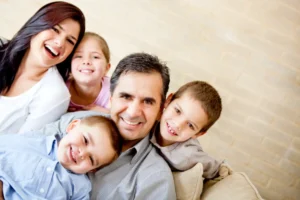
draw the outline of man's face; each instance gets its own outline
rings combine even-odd
[[[116,86],[114,91],[111,95],[111,117],[115,122],[120,132],[126,143],[131,143],[129,147],[135,144],[147,135],[157,119],[160,112],[161,98],[161,94],[163,85],[161,75],[155,72],[150,74],[144,73],[129,72],[121,75]]]

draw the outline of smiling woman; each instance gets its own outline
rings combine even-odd
[[[53,2],[43,6],[30,18],[10,41],[0,40],[0,108],[1,112],[0,119],[0,134],[7,133],[21,133],[41,128],[45,124],[55,121],[67,110],[70,99],[70,95],[64,81],[68,77],[70,70],[70,64],[74,49],[82,39],[85,31],[85,18],[81,10],[74,5],[64,2]]]

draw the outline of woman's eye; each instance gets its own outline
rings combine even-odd
[[[68,42],[74,46],[75,44],[73,40],[69,39],[67,39]]]
[[[57,33],[59,33],[59,30],[55,27],[51,28]]]
[[[179,109],[175,107],[176,108],[174,108],[176,113],[180,114],[180,110]]]
[[[101,57],[95,56],[92,57],[95,59],[99,59]]]

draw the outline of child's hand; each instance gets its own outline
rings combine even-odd
[[[84,111],[85,110],[91,110],[99,112],[106,113],[108,114],[110,111],[110,110],[100,106],[94,105],[89,105],[91,106],[86,106],[82,107]]]
[[[233,172],[232,168],[229,166],[227,162],[223,161],[224,162],[220,165],[219,170],[219,177],[222,179],[228,176],[229,174],[230,176]]]

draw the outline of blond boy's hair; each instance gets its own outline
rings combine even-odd
[[[107,127],[108,133],[109,137],[110,135],[110,140],[113,148],[116,152],[118,156],[120,155],[122,148],[122,142],[123,140],[117,127],[115,123],[112,119],[102,116],[92,116],[84,118],[81,120],[81,124],[82,124],[93,127],[102,126],[100,125]]]
[[[206,125],[199,131],[201,132],[205,132],[217,121],[221,114],[222,108],[222,103],[221,98],[219,94],[215,88],[209,84],[203,81],[192,81],[180,87],[172,97],[171,101],[172,101],[179,98],[185,94],[190,96],[193,99],[199,102],[204,110],[208,117],[208,121]]]
[[[85,32],[84,37],[92,37],[98,40],[99,43],[102,51],[107,62],[108,63],[110,63],[110,50],[106,41],[103,37],[96,33],[92,32]]]

